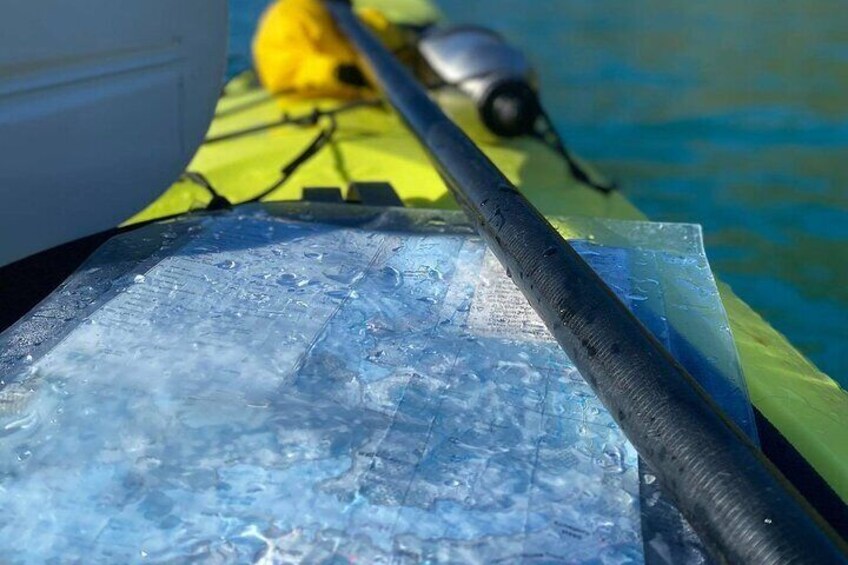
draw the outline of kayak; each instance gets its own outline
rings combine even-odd
[[[33,365],[24,386],[4,389],[0,411],[8,432],[20,434],[62,400],[60,372],[74,372],[101,401],[105,418],[131,403],[136,413],[179,420],[186,435],[170,456],[202,460],[192,472],[169,469],[152,439],[102,436],[99,454],[138,450],[137,466],[122,479],[130,494],[99,494],[84,480],[69,487],[44,479],[56,492],[123,506],[113,498],[144,493],[130,503],[163,533],[139,549],[125,546],[137,519],[125,509],[106,521],[88,523],[116,559],[131,555],[173,557],[164,540],[175,531],[212,535],[198,519],[192,530],[174,516],[204,513],[179,496],[179,492],[215,492],[213,506],[260,514],[274,512],[273,489],[310,485],[301,500],[289,497],[270,528],[228,531],[228,545],[193,548],[195,557],[237,558],[243,549],[271,560],[331,558],[342,545],[349,559],[461,560],[465,559],[584,560],[601,556],[663,559],[675,561],[703,552],[676,515],[670,502],[662,501],[653,538],[646,517],[662,495],[650,491],[653,479],[528,308],[506,308],[523,300],[472,236],[441,176],[398,115],[378,98],[350,101],[308,99],[265,92],[249,71],[227,83],[205,142],[177,183],[131,220],[46,302],[4,336],[9,351],[26,329],[44,337],[45,356],[15,362]],[[733,418],[765,452],[837,529],[844,528],[844,501],[848,499],[848,395],[723,285],[701,277],[687,300],[679,283],[689,265],[706,270],[697,228],[652,225],[619,191],[606,192],[574,176],[560,153],[534,139],[496,137],[483,126],[474,103],[456,91],[441,88],[430,95],[635,311],[651,294],[627,281],[643,261],[663,267],[643,274],[644,280],[665,280],[668,312],[700,303],[703,318],[730,339],[721,346],[699,343],[714,355],[707,364],[739,379],[735,390],[750,395],[754,418]],[[551,407],[568,406],[583,424],[529,441],[498,457],[478,453],[507,445],[534,425],[533,392],[555,386],[540,366],[557,367],[575,377],[551,396]],[[241,397],[250,408],[275,407],[271,424],[289,430],[283,462],[259,432],[269,423],[227,404],[227,398]],[[564,473],[580,484],[594,465],[602,470],[604,489],[587,486],[582,495],[600,505],[573,506],[556,485]],[[127,371],[120,359],[148,359],[150,369],[134,368],[136,379],[150,379],[150,398],[142,398],[131,382],[115,389],[93,376]],[[175,374],[185,379],[179,393],[192,402],[189,412],[163,412],[159,377]],[[194,365],[158,354],[190,334]],[[454,405],[486,414],[488,428],[463,428]],[[244,392],[227,377],[239,366],[256,372],[257,385]],[[206,390],[188,376],[189,367],[223,377]],[[218,441],[251,442],[228,452],[199,430],[220,430]],[[567,436],[587,451],[564,454],[552,446]],[[675,343],[668,320],[650,329],[666,344]],[[641,532],[631,524],[634,495],[643,502]],[[41,325],[57,311],[76,324]],[[34,461],[26,441],[14,452],[20,461]],[[445,441],[437,446],[409,443],[420,435]],[[356,374],[381,377],[368,386],[356,384]],[[76,421],[81,453],[92,447]],[[698,343],[692,328],[678,328],[687,343]],[[265,347],[273,341],[289,344],[282,355]],[[535,442],[537,461],[528,468],[523,462]],[[285,383],[286,401],[273,400],[273,391]],[[268,366],[296,381],[279,384]],[[658,228],[672,243],[644,235]],[[472,380],[450,380],[459,366]],[[358,448],[352,459],[327,456]],[[143,486],[147,471],[163,484]],[[540,477],[527,483],[517,479],[524,471]],[[592,180],[604,177],[580,160]],[[83,475],[114,472],[97,465]],[[710,311],[692,296],[710,297]],[[331,391],[320,380],[336,374]],[[259,342],[249,336],[260,326],[264,336]],[[493,386],[492,401],[477,395]],[[569,539],[571,552],[553,549]],[[215,329],[215,320],[226,320],[228,330]],[[698,365],[679,358],[692,374]],[[271,262],[286,268],[272,275]],[[37,481],[22,490],[38,493]],[[327,423],[308,420],[319,412]],[[311,515],[325,527],[314,530]]]
[[[718,284],[727,311],[751,400],[763,424],[771,425],[778,434],[775,457],[779,459],[787,441],[843,501],[848,501],[848,395],[837,383],[819,370],[723,283]],[[405,207],[456,210],[456,203],[424,153],[396,115],[380,107],[362,106],[336,114],[337,129],[330,147],[316,154],[265,200],[274,201],[299,201],[314,188],[337,188],[340,200],[347,198],[352,181],[389,184]],[[188,168],[203,174],[220,193],[234,203],[249,199],[279,178],[280,168],[293,161],[325,125],[280,125],[260,132],[227,138],[244,130],[279,121],[281,109],[293,118],[310,117],[315,110],[326,111],[340,106],[335,100],[316,101],[268,95],[249,72],[230,81],[221,100],[206,142]],[[646,218],[619,190],[608,195],[575,180],[557,153],[530,139],[505,140],[488,133],[477,118],[476,108],[464,98],[451,93],[436,94],[441,105],[497,165],[546,216],[583,216],[637,220]],[[186,178],[127,223],[131,225],[204,207],[210,196],[204,188]]]

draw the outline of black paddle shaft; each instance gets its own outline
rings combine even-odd
[[[697,383],[629,311],[573,249],[479,149],[434,103],[412,75],[355,16],[347,0],[324,0],[336,23],[354,46],[372,82],[377,85],[426,150],[458,202],[527,299],[609,411],[717,560],[734,563],[832,563],[845,561],[845,545],[737,427],[728,420]]]

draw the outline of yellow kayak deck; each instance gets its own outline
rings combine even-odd
[[[287,180],[264,200],[301,200],[304,187],[339,187],[344,195],[350,182],[389,182],[407,207],[454,209],[458,206],[419,145],[392,110],[376,105],[359,105],[330,117],[313,114],[315,109],[332,110],[346,103],[335,100],[313,100],[272,96],[258,87],[249,72],[231,81],[221,99],[207,140],[281,120],[284,110],[291,122],[203,145],[187,170],[202,173],[219,193],[235,204],[251,199],[280,180],[281,168],[295,160],[321,131],[329,128],[332,119],[337,123],[328,143],[302,164]],[[727,285],[719,283],[753,404],[831,486],[844,502],[848,502],[848,393],[804,357],[788,341],[734,294]],[[475,108],[467,100],[449,92],[435,95],[441,105],[501,169],[548,218],[579,215],[625,219],[644,219],[644,215],[619,192],[606,194],[575,181],[561,157],[534,139],[504,140],[487,133],[477,119]],[[134,223],[206,208],[211,193],[191,180],[180,180],[151,205],[126,223]]]

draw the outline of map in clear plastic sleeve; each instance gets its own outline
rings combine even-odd
[[[489,251],[458,214],[316,207],[281,207],[176,220],[129,232],[108,242],[55,293],[0,337],[0,549],[12,561],[177,561],[283,563],[578,562],[704,561],[703,549],[666,501],[658,518],[646,511],[660,496],[635,451]],[[695,226],[563,219],[560,226],[586,260],[746,430],[754,431],[727,322]]]

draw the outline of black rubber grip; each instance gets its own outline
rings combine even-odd
[[[459,203],[537,312],[661,482],[717,561],[736,563],[838,563],[846,561],[845,544],[728,418],[686,371],[638,321],[584,261],[496,167],[430,99],[414,78],[357,19],[345,0],[325,0],[337,24],[355,47],[373,84],[377,84],[428,153]]]

